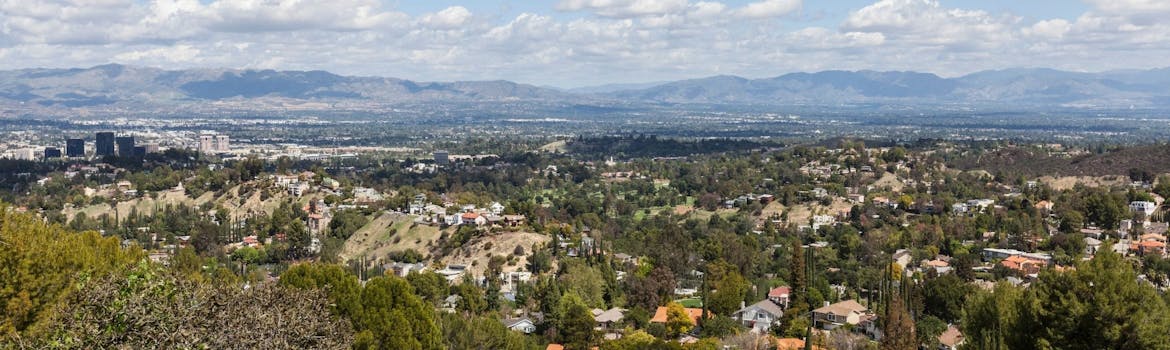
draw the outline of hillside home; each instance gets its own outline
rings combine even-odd
[[[1140,213],[1148,217],[1152,215],[1156,211],[1157,206],[1154,202],[1148,201],[1132,201],[1129,206],[1131,212],[1135,213]]]
[[[862,316],[868,314],[868,308],[851,299],[833,304],[827,304],[820,308],[813,310],[813,321],[815,327],[826,330],[830,330],[847,324],[852,325],[858,325],[862,320]]]
[[[787,286],[778,286],[778,287],[771,289],[768,294],[768,300],[772,301],[773,303],[786,309],[788,308],[791,299],[791,287]]]
[[[783,314],[782,308],[769,300],[763,300],[752,305],[743,307],[732,314],[732,318],[740,322],[743,326],[749,328],[752,332],[766,334],[773,325],[778,325]]]
[[[536,327],[533,321],[525,317],[524,318],[512,319],[506,319],[502,321],[507,328],[516,331],[526,334],[530,334],[536,331]]]

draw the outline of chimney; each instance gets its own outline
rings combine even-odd
[[[823,304],[824,307],[826,307],[830,305],[830,302],[828,301],[824,301]]]
[[[746,308],[746,304],[744,300],[743,302],[741,299],[740,305],[740,309],[742,309]]]

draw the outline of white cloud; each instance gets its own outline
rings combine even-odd
[[[464,7],[460,6],[452,6],[436,13],[429,14],[422,16],[420,22],[428,27],[436,29],[455,29],[459,28],[470,21],[472,17],[472,13]]]
[[[1043,20],[1036,23],[1029,27],[1023,29],[1023,34],[1039,37],[1045,39],[1058,39],[1063,38],[1065,34],[1071,30],[1072,24],[1066,20],[1062,19],[1053,19],[1051,20]]]
[[[560,11],[591,11],[603,17],[623,18],[671,14],[685,11],[689,5],[687,0],[563,0],[555,7]]]
[[[736,10],[735,15],[746,18],[768,18],[781,16],[789,14],[800,9],[802,5],[802,0],[765,0],[748,4],[743,7]]]
[[[936,0],[882,0],[851,13],[841,26],[843,30],[853,32],[868,32],[881,33],[892,42],[917,46],[939,46],[951,50],[985,50],[1010,44],[1014,39],[1014,27],[1019,21],[1019,17],[1006,15],[993,15],[985,11],[945,8]]]
[[[559,11],[580,11],[584,16],[531,12],[507,17],[454,6],[428,13],[407,15],[377,0],[0,0],[0,69],[46,66],[73,67],[118,62],[174,69],[196,67],[322,69],[344,74],[389,76],[423,80],[503,79],[564,86],[689,78],[720,74],[765,77],[792,71],[834,69],[914,70],[953,75],[984,69],[1039,65],[1086,70],[1163,66],[1170,55],[1170,23],[1157,16],[1168,13],[1163,2],[1128,0],[1110,2],[1091,0],[1091,9],[1078,17],[1028,19],[1006,12],[952,7],[940,0],[880,0],[838,15],[838,26],[809,25],[819,3],[793,0],[760,0],[737,7],[715,0],[564,0],[555,5]]]
[[[142,64],[157,65],[161,63],[187,63],[191,62],[198,57],[201,51],[189,45],[177,45],[170,47],[131,51],[118,54],[113,57],[114,61],[133,64]]]

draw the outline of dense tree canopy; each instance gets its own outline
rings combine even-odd
[[[71,292],[76,281],[87,278],[99,278],[110,272],[118,271],[143,258],[144,254],[139,249],[122,249],[117,239],[102,237],[96,232],[71,232],[55,225],[47,225],[30,215],[13,213],[9,207],[0,205],[0,281],[0,298],[4,311],[0,317],[0,335],[10,335],[21,332],[44,320],[57,302]]]

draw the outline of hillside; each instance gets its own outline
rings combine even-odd
[[[1012,147],[955,160],[954,164],[963,170],[985,170],[992,174],[999,172],[1022,175],[1028,177],[1051,176],[1055,177],[1068,176],[1088,176],[1095,177],[1111,175],[1128,175],[1131,169],[1141,170],[1154,174],[1170,173],[1170,145],[1152,145],[1120,149],[1100,154],[1088,154],[1072,156],[1054,155],[1037,149]]]

